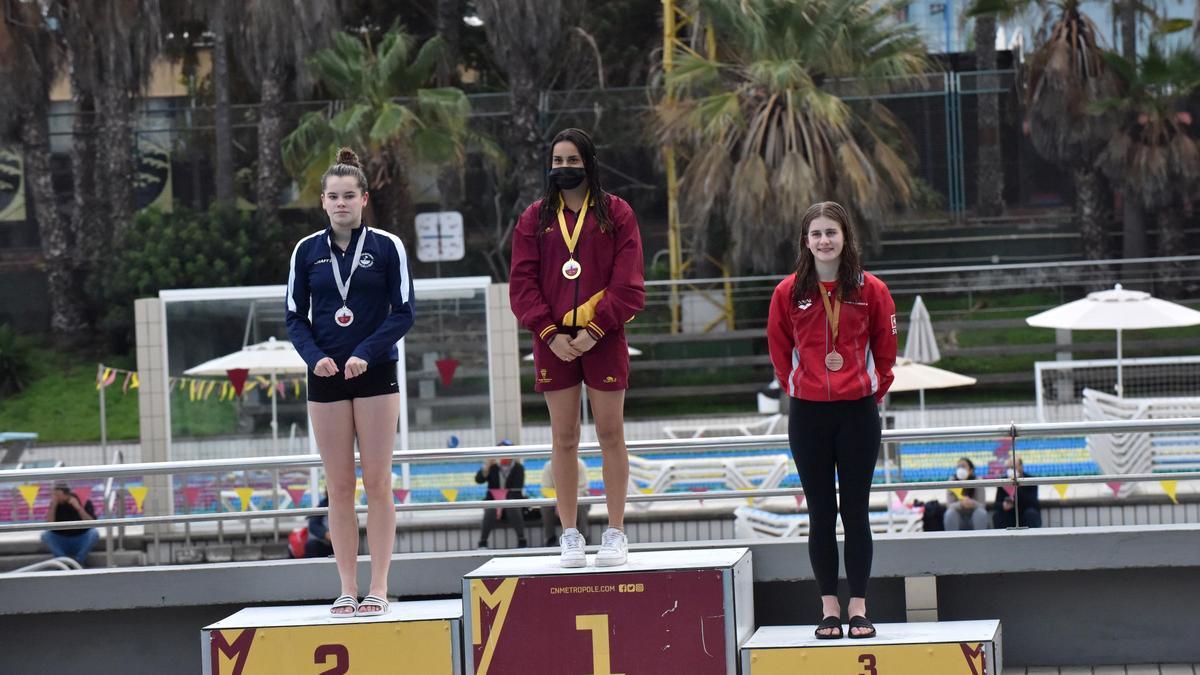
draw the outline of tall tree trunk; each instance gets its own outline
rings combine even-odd
[[[1101,187],[1102,180],[1098,171],[1093,168],[1084,166],[1073,168],[1072,173],[1076,194],[1075,214],[1076,228],[1081,236],[1084,258],[1091,260],[1101,260],[1106,258],[1107,244],[1104,201],[1105,197]]]
[[[994,93],[1000,83],[994,74],[977,76],[977,90],[978,116],[977,120],[978,140],[977,193],[977,215],[984,217],[994,217],[1002,214],[1004,209],[1003,193],[1004,181],[1000,142],[1000,114],[998,94]],[[976,16],[974,31],[977,71],[995,71],[997,67],[995,46],[997,27],[997,20],[994,14]]]
[[[1122,0],[1119,5],[1121,34],[1121,55],[1132,63],[1136,58],[1137,52],[1137,27],[1138,9],[1135,0]]]
[[[105,87],[100,94],[101,131],[104,142],[101,148],[101,165],[104,169],[96,175],[98,194],[106,196],[108,202],[111,226],[110,236],[104,250],[109,251],[115,242],[119,242],[132,223],[136,207],[135,200],[135,186],[138,168],[136,157],[137,151],[133,132],[137,113],[132,96],[121,85],[113,84]]]
[[[216,198],[219,204],[232,204],[234,200],[234,173],[232,152],[233,146],[229,91],[229,61],[227,20],[228,16],[227,0],[213,0],[214,4],[211,26],[214,35],[213,50],[213,85],[215,98],[214,119],[214,128],[216,144],[215,155],[216,160],[215,175]]]
[[[436,82],[439,87],[451,86],[454,81],[458,65],[461,59],[461,28],[463,21],[465,5],[465,0],[437,0],[437,6],[436,27],[445,44],[444,56],[438,67]]]
[[[1123,207],[1123,258],[1142,258],[1147,257],[1148,253],[1147,239],[1144,218],[1144,211],[1139,198],[1127,185],[1124,192]]]
[[[526,207],[542,195],[544,188],[545,175],[548,170],[543,147],[539,100],[536,75],[528,61],[518,58],[509,68],[509,86],[511,97],[510,147],[513,157],[513,165],[516,194],[516,203],[511,217],[515,218]]]
[[[1160,257],[1177,256],[1185,253],[1184,212],[1182,204],[1172,204],[1154,214],[1158,227],[1158,235],[1156,243],[1156,255]],[[1179,297],[1182,289],[1183,265],[1177,262],[1156,263],[1155,268],[1158,283],[1155,294],[1169,298]]]
[[[99,269],[102,260],[109,250],[110,221],[106,213],[107,208],[97,195],[96,170],[98,158],[98,117],[93,97],[84,91],[78,82],[73,78],[72,84],[75,107],[70,154],[72,173],[72,194],[71,227],[73,238],[77,245],[76,282],[83,287],[90,286],[87,276],[91,271]]]
[[[281,160],[281,146],[283,135],[284,80],[282,76],[265,78],[262,83],[260,114],[258,129],[258,166],[256,190],[256,197],[259,219],[263,224],[276,224],[279,220],[280,198],[286,174]]]
[[[70,340],[80,340],[85,323],[82,301],[73,278],[74,263],[72,253],[74,249],[69,224],[58,211],[51,175],[48,121],[45,106],[36,106],[23,116],[20,134],[23,150],[24,173],[30,188],[34,216],[37,221],[47,279],[50,303],[51,330],[56,336]]]

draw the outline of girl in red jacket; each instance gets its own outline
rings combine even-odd
[[[850,638],[875,637],[875,628],[866,617],[865,599],[872,558],[872,537],[868,512],[870,488],[882,438],[878,405],[890,387],[897,348],[895,305],[887,288],[878,278],[862,270],[853,227],[845,209],[834,202],[823,202],[811,206],[802,220],[800,254],[796,272],[776,287],[770,307],[767,333],[769,348],[776,375],[789,398],[789,442],[808,504],[810,519],[809,556],[822,598],[822,619],[815,633],[819,639],[842,638],[841,613],[837,590],[839,560],[835,534],[839,491],[845,539],[845,562],[850,599],[848,607]]]
[[[552,425],[554,483],[560,486],[577,485],[581,384],[586,384],[603,460],[603,472],[610,527],[605,531],[595,563],[601,567],[625,564],[628,543],[622,529],[628,478],[628,457],[623,432],[623,403],[628,381],[629,360],[623,325],[644,307],[643,253],[635,213],[623,199],[605,192],[600,185],[594,145],[586,131],[566,128],[553,138],[546,193],[522,213],[513,235],[509,301],[520,323],[534,334],[535,390],[545,394]],[[558,490],[557,507],[564,534],[560,537],[561,563],[564,567],[585,567],[584,540],[576,524],[577,495],[574,490]]]

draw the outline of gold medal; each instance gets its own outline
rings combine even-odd
[[[560,194],[560,203],[557,213],[561,233],[565,244],[571,258],[562,265],[562,275],[569,280],[574,280],[580,277],[582,270],[581,264],[573,257],[582,231],[588,208],[588,203],[590,199],[590,191],[585,196],[582,206],[577,216],[573,230],[569,232],[563,212],[565,205]]]
[[[825,357],[825,364],[828,370],[836,372],[842,368],[844,364],[844,359],[836,350],[828,353]]]
[[[575,280],[581,275],[582,267],[577,261],[572,258],[563,264],[562,269],[562,273],[565,278],[569,280]]]

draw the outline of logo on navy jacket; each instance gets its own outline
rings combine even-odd
[[[359,261],[359,265],[364,268],[372,267],[375,261],[372,254],[367,252],[361,254]]]

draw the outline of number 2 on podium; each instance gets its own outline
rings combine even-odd
[[[593,675],[624,675],[620,673],[613,673],[611,669],[611,652],[610,648],[608,615],[599,614],[595,615],[576,615],[576,631],[591,631],[592,647]]]

